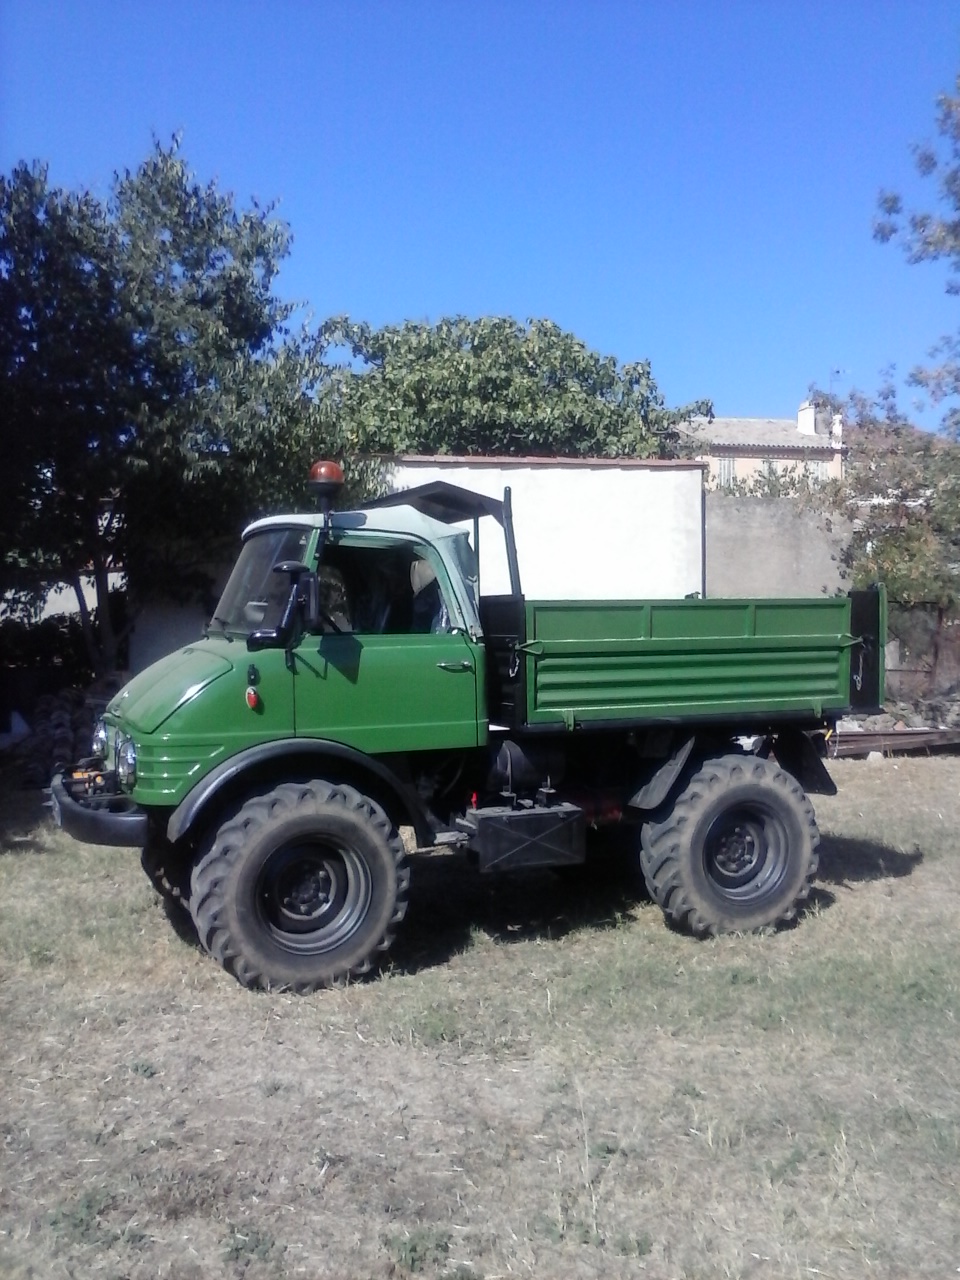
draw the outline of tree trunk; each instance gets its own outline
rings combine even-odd
[[[95,672],[99,670],[100,654],[93,623],[86,601],[83,589],[82,576],[78,571],[70,575],[70,584],[74,591],[77,600],[86,650],[91,664]]]
[[[100,676],[116,669],[118,641],[110,613],[109,588],[109,572],[99,560],[94,566],[93,574],[96,591],[96,623],[91,615],[83,590],[82,575],[78,572],[71,574],[70,583],[76,595],[87,653],[96,676]]]
[[[104,564],[98,560],[94,568],[97,597],[97,619],[100,642],[100,663],[96,668],[98,676],[115,670],[118,645],[110,610],[109,587],[109,574]]]

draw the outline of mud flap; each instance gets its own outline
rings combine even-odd
[[[823,761],[811,736],[798,730],[788,730],[777,734],[772,746],[772,753],[780,766],[795,778],[806,793],[811,794],[836,795],[838,790]]]

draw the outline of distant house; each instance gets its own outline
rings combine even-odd
[[[711,488],[732,489],[750,485],[767,476],[798,477],[805,474],[811,483],[817,484],[832,479],[842,479],[845,450],[842,438],[842,416],[837,414],[830,418],[818,416],[816,406],[809,400],[799,406],[797,419],[716,417],[711,421],[695,419],[684,432],[688,445],[698,459],[708,464],[708,483]]]

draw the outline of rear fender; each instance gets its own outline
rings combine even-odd
[[[644,785],[629,798],[628,807],[645,810],[654,810],[665,801],[684,768],[691,754],[695,741],[695,735],[681,745],[668,760],[664,762]]]

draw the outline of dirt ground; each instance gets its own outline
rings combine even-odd
[[[816,898],[797,926],[769,936],[698,942],[668,930],[626,861],[571,880],[544,873],[486,881],[451,854],[415,858],[412,907],[388,969],[375,980],[305,998],[247,993],[198,950],[185,923],[156,900],[133,852],[78,846],[44,822],[37,793],[6,795],[0,816],[0,1276],[275,1280],[288,1277],[654,1277],[939,1277],[960,1271],[960,758],[832,763],[841,794],[816,802],[824,840]]]

